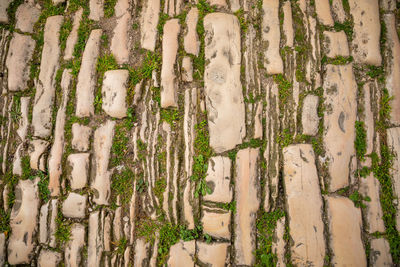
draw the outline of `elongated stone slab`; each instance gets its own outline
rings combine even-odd
[[[256,247],[256,231],[255,226],[256,214],[260,204],[258,188],[259,188],[258,159],[259,153],[259,149],[247,148],[248,149],[241,150],[237,153],[235,175],[235,189],[236,211],[234,220],[235,224],[234,227],[235,237],[234,241],[235,259],[234,261],[236,265],[254,265],[255,259],[253,252]]]
[[[77,223],[72,225],[71,229],[71,233],[70,240],[66,243],[65,252],[65,266],[68,267],[77,267],[82,265],[80,265],[81,261],[81,258],[80,253],[85,243],[85,227],[82,225]]]
[[[127,88],[127,84],[129,76],[128,70],[113,70],[105,72],[102,88],[102,94],[103,98],[102,107],[105,112],[109,115],[113,117],[121,119],[126,116],[127,110],[126,102]]]
[[[108,121],[102,125],[95,131],[94,136],[94,141],[93,145],[94,151],[94,156],[92,166],[92,177],[94,177],[90,187],[94,190],[94,196],[93,201],[99,205],[107,205],[110,195],[110,185],[111,171],[108,170],[108,164],[110,155],[110,151],[112,144],[115,122],[113,121]]]
[[[8,54],[6,62],[6,66],[8,70],[8,87],[9,91],[19,91],[23,90],[27,88],[27,83],[29,79],[30,72],[29,63],[31,61],[33,53],[35,46],[35,42],[31,37],[27,35],[23,35],[15,32],[13,37],[10,43],[9,48]]]
[[[0,1],[0,22],[3,23],[8,23],[9,20],[7,12],[7,9],[9,5],[12,1],[13,0],[2,0],[4,1]]]
[[[100,262],[102,257],[102,255],[104,248],[103,243],[102,228],[102,219],[103,217],[100,211],[96,211],[89,214],[88,235],[88,255],[87,262],[88,266],[100,266]]]
[[[234,148],[236,145],[241,143],[245,135],[244,106],[242,88],[240,78],[241,55],[240,42],[240,30],[238,20],[236,16],[222,13],[212,13],[205,16],[204,20],[205,38],[205,59],[208,63],[205,67],[204,79],[209,132],[210,132],[210,146],[218,153]]]
[[[356,208],[350,199],[343,197],[326,197],[330,237],[330,246],[333,253],[332,264],[335,266],[358,266],[362,267],[367,265],[365,253],[361,237],[362,223],[361,213],[360,209]]]
[[[324,31],[324,44],[325,48],[327,51],[326,53],[327,57],[334,58],[339,56],[343,56],[345,57],[349,56],[349,49],[346,34],[342,31],[336,32]]]
[[[155,47],[156,40],[157,34],[157,25],[159,20],[160,4],[160,0],[149,0],[145,1],[143,11],[141,17],[141,44],[142,48],[152,51],[154,51]]]
[[[284,162],[284,182],[288,208],[290,234],[293,244],[291,247],[291,259],[293,264],[297,266],[304,266],[308,265],[315,266],[322,266],[324,263],[325,252],[324,227],[322,219],[322,202],[317,171],[315,164],[315,157],[312,146],[308,144],[286,146],[283,150]]]
[[[329,26],[333,26],[334,24],[334,22],[330,11],[330,7],[329,0],[319,0],[315,2],[315,8],[317,15],[319,21],[323,24]]]
[[[34,131],[34,135],[41,138],[45,138],[50,136],[52,128],[52,111],[54,103],[55,91],[55,78],[59,65],[60,50],[59,45],[59,33],[63,20],[63,16],[52,16],[47,19],[44,31],[44,42],[41,61],[39,77],[37,84],[33,109],[32,114],[32,124]]]
[[[73,57],[74,48],[76,43],[78,39],[78,31],[79,27],[82,17],[83,13],[83,9],[81,8],[74,14],[73,25],[71,31],[66,41],[66,45],[64,53],[64,60],[71,60]]]
[[[206,180],[208,187],[212,190],[212,194],[207,194],[202,198],[207,201],[222,202],[231,202],[232,198],[231,179],[231,162],[229,158],[220,156],[212,157],[209,162],[208,167],[207,173]]]
[[[129,57],[129,51],[130,47],[129,43],[129,37],[128,33],[131,26],[131,18],[129,6],[129,0],[119,0],[115,6],[116,25],[114,29],[110,47],[111,52],[115,57],[117,63],[120,64],[128,63]]]
[[[162,58],[161,81],[161,108],[173,107],[177,107],[177,92],[178,86],[176,78],[175,71],[174,67],[176,63],[176,59],[178,48],[178,35],[180,31],[179,19],[171,19],[165,23],[164,28],[164,34],[162,44]]]
[[[290,1],[285,1],[282,6],[283,11],[284,15],[283,24],[283,30],[286,40],[286,46],[293,47],[294,41],[294,35],[293,22],[291,5]]]
[[[94,114],[94,92],[97,80],[96,79],[96,68],[97,60],[99,53],[100,40],[102,33],[102,29],[96,29],[91,32],[84,51],[82,58],[81,64],[80,71],[78,75],[78,81],[76,87],[76,116],[81,117],[87,117]]]
[[[388,267],[393,265],[392,259],[389,251],[390,249],[389,244],[387,240],[383,238],[378,238],[380,239],[372,239],[370,243],[370,266],[378,267],[382,267],[386,266]]]
[[[188,13],[186,18],[187,32],[184,38],[184,48],[186,52],[197,56],[199,52],[199,46],[200,42],[199,42],[197,33],[196,29],[198,18],[198,9],[194,6]]]
[[[64,216],[64,217],[73,218],[79,218],[81,219],[85,217],[86,209],[87,196],[86,195],[82,195],[72,192],[70,192],[67,197],[64,201],[62,205],[62,212]]]
[[[37,219],[39,211],[39,195],[37,183],[39,182],[39,178],[32,180],[20,180],[15,190],[15,200],[10,217],[10,221],[11,233],[8,244],[8,263],[13,265],[20,264],[29,264],[35,247],[35,236],[37,229]]]
[[[15,15],[16,17],[16,22],[15,27],[23,32],[33,33],[33,27],[39,17],[41,12],[39,8],[35,5],[34,1],[30,1],[32,2],[26,2],[20,5],[17,10]]]
[[[391,151],[395,153],[395,156],[393,160],[393,165],[391,171],[393,186],[394,195],[398,198],[400,197],[400,141],[400,127],[393,127],[395,128],[391,128],[387,129],[387,139],[388,145],[391,150]],[[400,231],[400,205],[397,201],[397,205],[395,205],[397,210],[396,217],[396,222],[397,230]]]
[[[329,162],[329,170],[330,178],[329,191],[335,191],[348,185],[349,181],[349,165],[351,158],[355,152],[354,146],[356,113],[357,105],[356,97],[357,89],[357,85],[352,70],[352,64],[347,65],[327,65],[325,80],[323,84],[326,110],[324,112],[324,128],[323,141]]]
[[[202,263],[207,265],[208,266],[216,266],[214,267],[222,266],[226,266],[227,264],[228,258],[227,256],[229,255],[227,251],[229,247],[230,243],[218,243],[210,244],[203,242],[198,241],[200,242],[196,242],[196,246],[198,254],[198,258]]]
[[[4,233],[0,233],[0,266],[4,266],[6,259],[6,235]]]
[[[75,154],[70,154],[67,159],[68,164],[71,168],[71,173],[69,178],[70,184],[72,190],[81,189],[87,185],[88,178],[89,162],[89,158],[90,154],[88,153],[79,153]]]
[[[264,44],[263,48],[266,49],[264,56],[264,65],[267,70],[267,74],[276,74],[283,73],[283,62],[279,52],[280,36],[280,24],[278,16],[279,6],[279,0],[263,0],[263,4],[262,6],[263,10],[262,25],[262,40]]]
[[[231,234],[230,233],[229,229],[231,218],[231,213],[229,212],[225,212],[218,210],[217,209],[215,213],[213,210],[206,209],[203,209],[203,216],[201,221],[203,226],[203,231],[213,237],[218,238],[230,239]]]
[[[103,16],[104,18],[104,0],[89,0],[89,6],[90,10],[89,19],[91,19],[95,21],[99,21]]]
[[[319,97],[311,94],[305,97],[303,102],[302,115],[302,120],[303,134],[310,135],[316,135],[318,131],[319,122],[318,111]]]
[[[168,262],[168,266],[181,267],[194,267],[195,246],[195,242],[193,239],[192,241],[188,241],[186,242],[180,241],[176,244],[171,247],[170,250]]]
[[[353,46],[353,55],[355,62],[380,66],[382,59],[380,52],[380,31],[381,27],[378,10],[379,10],[378,0],[367,0],[363,1],[353,0],[349,0],[350,10],[354,23]]]

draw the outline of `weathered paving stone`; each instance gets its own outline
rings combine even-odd
[[[34,131],[34,136],[45,138],[50,136],[52,128],[52,111],[55,95],[55,78],[59,65],[60,48],[59,47],[59,33],[63,20],[63,16],[52,16],[47,19],[44,30],[44,43],[42,53],[39,77],[37,84],[33,109],[32,114],[32,124]]]
[[[20,98],[21,104],[20,108],[21,114],[21,118],[19,122],[19,126],[17,130],[17,133],[23,143],[25,141],[27,133],[29,122],[28,117],[29,107],[30,97],[22,97]]]
[[[129,74],[128,70],[112,70],[105,73],[102,88],[102,94],[103,98],[102,105],[103,110],[109,115],[113,117],[121,119],[126,116],[127,109],[126,105],[127,85]]]
[[[23,90],[27,88],[27,82],[29,79],[30,72],[29,63],[31,61],[33,53],[35,46],[35,42],[31,37],[27,35],[23,35],[15,32],[12,39],[10,43],[8,54],[6,62],[6,66],[8,70],[8,87],[9,91],[19,91]]]
[[[92,165],[92,173],[90,176],[94,178],[91,184],[91,187],[94,191],[94,196],[93,201],[99,205],[107,205],[110,195],[110,185],[111,171],[108,170],[108,164],[110,156],[110,151],[112,144],[115,122],[113,121],[108,121],[102,125],[95,131],[93,144],[94,154]]]
[[[308,95],[304,98],[302,114],[302,120],[303,134],[308,135],[316,135],[318,131],[319,122],[318,111],[319,97],[314,95],[309,94],[311,95]]]
[[[235,261],[235,265],[253,265],[255,260],[253,252],[256,247],[255,245],[256,231],[255,227],[256,213],[259,207],[260,202],[258,189],[259,185],[258,162],[259,149],[247,148],[248,149],[241,150],[237,153],[235,175],[235,189],[236,211],[234,218],[235,225],[234,226],[235,237],[234,241]]]
[[[372,82],[368,82],[363,85],[364,102],[365,125],[366,135],[366,153],[367,155],[372,153],[373,151],[374,142],[375,130],[375,122],[374,124],[375,118],[373,112],[372,102],[371,95],[373,98],[373,91],[371,92],[373,88],[373,83]]]
[[[226,0],[207,0],[207,1],[210,5],[214,5],[220,7],[227,7],[227,5]]]
[[[15,201],[11,212],[10,219],[11,234],[8,243],[8,263],[13,265],[20,264],[28,264],[31,260],[35,246],[35,236],[37,229],[37,218],[39,211],[39,205],[38,186],[39,178],[32,180],[20,180],[15,190]]]
[[[325,252],[324,227],[322,219],[322,202],[317,171],[315,164],[315,156],[311,145],[306,144],[286,146],[283,150],[284,164],[284,182],[288,208],[290,234],[293,244],[291,247],[291,259],[293,264],[299,266],[304,266],[308,265],[317,266],[322,266],[324,263]]]
[[[146,260],[149,248],[149,243],[146,243],[144,239],[142,238],[136,240],[134,258],[134,266],[145,266],[144,263],[145,259]],[[170,254],[171,256],[171,252],[172,246],[170,250]]]
[[[382,267],[387,266],[393,266],[393,264],[391,256],[389,252],[390,249],[389,244],[386,239],[382,238],[378,238],[380,239],[372,239],[370,245],[370,266]]]
[[[279,4],[279,0],[263,0],[263,4],[262,7],[263,11],[262,24],[262,41],[267,45],[263,46],[266,51],[264,53],[264,65],[267,70],[267,74],[278,74],[283,72],[283,62],[279,52],[280,36],[280,24],[278,16]]]
[[[283,4],[282,8],[284,13],[283,27],[283,31],[286,39],[286,46],[293,47],[294,41],[294,35],[293,22],[291,5],[290,1],[285,1]]]
[[[175,73],[174,67],[176,63],[176,59],[178,48],[178,35],[180,31],[179,19],[171,19],[166,22],[164,26],[164,34],[162,44],[162,57],[161,80],[161,108],[173,107],[177,107],[177,94],[178,86]]]
[[[365,1],[349,0],[350,10],[354,23],[353,46],[353,55],[355,62],[373,65],[381,65],[382,58],[380,52],[380,32],[381,26],[379,16],[379,12],[375,12],[379,9],[378,0],[369,0]]]
[[[394,14],[384,14],[384,20],[387,30],[386,36],[387,42],[387,46],[390,52],[392,52],[388,54],[387,64],[388,68],[386,80],[386,88],[388,89],[389,95],[393,97],[393,99],[390,103],[391,109],[390,117],[390,121],[398,126],[400,125],[400,66],[400,44],[396,24],[396,20]]]
[[[39,242],[43,244],[46,244],[48,240],[48,222],[49,206],[49,202],[41,206],[40,210],[39,229]]]
[[[81,224],[76,223],[71,226],[71,233],[70,240],[66,243],[65,252],[65,266],[68,267],[76,267],[81,266],[81,252],[85,243],[85,227]]]
[[[143,11],[141,17],[141,44],[142,48],[152,51],[154,51],[155,47],[156,40],[157,34],[157,25],[159,20],[160,4],[160,0],[149,0],[144,3]]]
[[[51,213],[50,215],[48,232],[49,246],[54,248],[56,245],[56,240],[55,233],[56,235],[57,225],[56,218],[58,214],[58,200],[56,199],[52,199],[50,202]]]
[[[89,149],[89,138],[91,137],[92,131],[90,127],[89,126],[81,125],[78,123],[74,123],[72,126],[72,148],[78,151],[83,152],[88,151]]]
[[[224,212],[221,210],[215,210],[203,209],[203,216],[201,221],[203,226],[203,231],[211,236],[217,238],[230,239],[231,234],[230,233],[229,229],[231,218],[231,213],[229,212]]]
[[[393,188],[394,194],[396,197],[400,197],[400,171],[399,173],[400,167],[400,127],[393,127],[395,128],[391,128],[387,129],[387,138],[388,146],[391,150],[392,152],[396,153],[393,162],[391,173],[393,184]],[[396,221],[397,230],[399,231],[400,229],[400,211],[399,213],[400,207],[398,202],[395,206],[397,210]]]
[[[58,213],[57,207],[58,203],[57,199],[52,199],[52,200],[45,204],[40,208],[39,231],[39,242],[43,244],[47,244],[52,247],[55,247],[56,244],[55,239],[56,224],[55,220]]]
[[[334,58],[340,56],[346,57],[349,56],[349,49],[347,39],[347,37],[344,31],[335,32],[325,31],[324,32],[324,45],[327,52],[326,51],[326,56],[332,58]]]
[[[348,185],[349,181],[349,168],[343,166],[349,166],[350,161],[355,152],[354,145],[355,131],[354,124],[355,126],[357,103],[356,99],[357,85],[352,70],[352,64],[347,65],[327,65],[325,80],[323,84],[326,110],[324,112],[324,128],[323,141],[329,163],[328,162],[330,178],[329,191],[335,191]]]
[[[33,1],[31,2],[27,2],[19,6],[16,12],[16,22],[15,27],[23,32],[33,33],[33,27],[40,15],[40,9],[35,5]]]
[[[85,213],[87,200],[87,196],[86,195],[82,195],[72,192],[70,192],[67,197],[64,201],[62,205],[62,212],[65,217],[72,218],[79,218],[81,219],[85,217]]]
[[[193,80],[193,68],[191,60],[191,58],[187,56],[185,56],[182,61],[182,80],[188,82],[194,81]]]
[[[83,12],[83,8],[79,8],[74,15],[73,24],[71,31],[66,41],[66,45],[64,53],[64,60],[71,60],[73,57],[74,48],[76,43],[78,39],[78,29],[82,18]]]
[[[7,12],[7,9],[9,5],[12,1],[10,0],[2,0],[4,1],[0,1],[0,22],[3,23],[8,23],[9,20]]]
[[[342,0],[332,0],[332,11],[336,16],[337,20],[341,23],[344,23],[346,18],[346,14],[343,7],[343,3]]]
[[[209,160],[207,173],[206,180],[208,187],[212,190],[212,194],[207,194],[202,198],[207,201],[220,202],[224,202],[226,203],[231,202],[232,198],[231,177],[231,161],[228,157],[216,156],[218,157],[213,157]]]
[[[96,79],[96,68],[97,60],[99,53],[100,40],[102,33],[102,29],[96,29],[91,32],[84,51],[83,53],[81,67],[78,76],[78,81],[76,87],[76,116],[81,117],[87,117],[94,114],[94,92],[97,80]]]
[[[69,179],[70,185],[72,190],[80,189],[84,188],[87,184],[89,172],[89,160],[90,154],[88,153],[79,153],[75,154],[70,154],[67,159],[68,164],[71,168],[71,171]]]
[[[100,266],[101,256],[104,250],[103,245],[103,238],[101,234],[102,230],[102,218],[105,216],[101,216],[100,211],[94,211],[89,215],[88,234],[88,255],[87,262],[88,266]]]
[[[99,21],[104,15],[104,8],[103,10],[104,4],[104,0],[89,0],[89,6],[90,10],[89,19],[91,19],[95,21]]]
[[[191,8],[186,17],[187,32],[186,33],[184,39],[184,48],[186,52],[192,54],[196,56],[198,56],[199,50],[200,41],[199,41],[196,29],[198,18],[198,10],[196,7],[192,7],[194,8]]]
[[[208,266],[218,267],[219,266],[225,266],[228,262],[228,258],[229,254],[227,251],[229,247],[230,243],[218,243],[210,244],[203,242],[198,241],[200,242],[196,242],[197,255],[199,260],[204,264]]]
[[[222,13],[214,13],[206,15],[204,19],[205,37],[206,41],[205,50],[205,57],[206,63],[204,77],[206,103],[210,136],[210,146],[218,153],[234,148],[236,145],[241,143],[245,134],[244,107],[242,89],[240,78],[240,67],[241,63],[240,52],[240,30],[238,20],[236,16]]]
[[[117,63],[122,64],[127,63],[129,59],[129,38],[128,34],[131,23],[131,18],[129,10],[129,0],[119,0],[115,6],[116,26],[114,29],[110,47],[111,52],[115,57]]]
[[[193,240],[191,241],[186,241],[188,242],[180,241],[174,245],[170,248],[169,258],[167,264],[172,267],[188,267],[192,266],[194,267],[195,245],[195,241]]]
[[[4,266],[6,259],[6,235],[3,233],[1,233],[0,236],[0,266]]]
[[[53,4],[56,5],[60,4],[65,2],[65,0],[52,0]]]
[[[30,142],[29,152],[30,160],[30,167],[35,170],[40,170],[45,171],[45,162],[46,154],[45,152],[49,145],[49,142],[43,140],[37,139],[35,139]]]
[[[281,217],[277,222],[275,231],[276,235],[276,239],[273,241],[272,246],[272,252],[277,255],[277,260],[276,267],[282,267],[286,266],[285,261],[285,236],[284,238],[285,232],[285,217]]]
[[[331,260],[332,264],[336,266],[365,266],[367,265],[365,253],[361,236],[362,222],[360,210],[354,206],[354,204],[350,199],[343,197],[325,197],[327,206],[330,238],[330,246],[332,250],[333,256]]]
[[[181,6],[183,1],[181,0],[166,0],[164,4],[164,13],[166,13],[171,17],[172,17],[179,14],[181,9]]]
[[[38,259],[38,266],[41,267],[57,267],[58,265],[61,261],[62,257],[60,253],[59,252],[43,249],[40,252]]]
[[[329,0],[320,0],[315,2],[315,8],[317,15],[319,21],[323,24],[328,26],[332,26],[335,24],[334,23],[330,10],[330,5]]]

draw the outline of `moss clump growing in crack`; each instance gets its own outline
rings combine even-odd
[[[129,72],[130,82],[130,90],[133,90],[135,85],[139,83],[140,81],[144,79],[148,79],[152,77],[152,72],[155,70],[159,70],[159,69],[161,65],[161,56],[157,53],[147,52],[147,53],[144,59],[142,66],[137,69],[133,68],[128,68]]]
[[[117,242],[116,247],[117,245],[116,253],[120,255],[123,255],[125,251],[128,244],[127,239],[124,237],[122,238]]]
[[[247,32],[248,27],[248,23],[246,19],[245,20],[244,11],[241,7],[240,9],[235,12],[234,13],[235,16],[237,16],[241,30],[242,35],[243,34]]]
[[[162,109],[161,108],[160,113],[161,120],[165,121],[171,125],[172,127],[174,124],[174,122],[178,121],[181,117],[180,113],[179,115],[179,110],[175,109]]]
[[[354,191],[350,196],[349,194],[350,201],[351,199],[354,203],[355,207],[367,208],[366,207],[366,205],[362,202],[365,201],[370,202],[371,200],[369,196],[362,196],[358,191]]]
[[[366,160],[365,159],[365,155],[367,148],[366,133],[365,126],[364,122],[360,121],[356,121],[355,124],[356,133],[355,142],[355,146],[357,158],[362,161]]]
[[[274,80],[278,85],[279,93],[278,91],[279,98],[282,103],[286,103],[292,92],[292,83],[285,79],[285,77],[281,74],[276,74],[278,75],[274,75]]]
[[[280,144],[281,147],[286,147],[293,143],[293,136],[290,131],[290,129],[286,128],[287,129],[283,129],[283,131],[279,133],[276,138],[277,143]]]
[[[384,83],[385,79],[385,71],[383,67],[384,66],[377,66],[369,65],[367,66],[368,70],[366,74],[370,77],[374,79],[377,78],[379,82]]]
[[[347,20],[342,23],[338,22],[335,22],[334,26],[334,30],[338,32],[339,31],[344,31],[347,36],[348,40],[351,41],[352,41],[353,37],[353,23],[351,20]]]
[[[111,149],[113,156],[110,161],[112,166],[116,166],[121,164],[123,161],[127,152],[127,148],[129,140],[127,127],[126,129],[123,124],[120,124],[115,127],[113,142]]]
[[[104,15],[106,18],[110,18],[111,17],[115,14],[115,10],[114,8],[117,2],[117,0],[105,0],[104,3]]]
[[[348,57],[338,56],[334,58],[330,58],[326,56],[324,56],[321,61],[321,64],[327,64],[340,65],[344,65],[349,63],[353,61],[353,57],[351,56]]]
[[[119,195],[120,196],[121,204],[123,205],[129,203],[130,200],[133,192],[133,189],[134,175],[131,169],[127,167],[123,167],[125,168],[119,173],[114,174],[111,182],[111,186],[112,192]]]
[[[57,230],[56,228],[55,236],[56,240],[59,245],[62,245],[69,241],[71,236],[70,228],[70,224],[67,222],[63,220],[63,216],[60,211],[59,211],[56,218]]]

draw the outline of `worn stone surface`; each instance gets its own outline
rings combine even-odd
[[[7,12],[7,9],[9,5],[12,1],[10,0],[5,0],[0,2],[0,22],[3,23],[8,23],[9,20]]]
[[[323,85],[326,109],[324,112],[324,145],[329,162],[329,172],[330,176],[329,191],[335,191],[348,185],[349,181],[349,169],[342,166],[349,166],[351,158],[355,153],[354,145],[355,131],[354,127],[356,118],[356,111],[357,107],[356,102],[357,85],[352,70],[352,64],[347,65],[327,65],[326,77]]]
[[[67,161],[71,169],[69,180],[70,184],[72,190],[80,189],[84,188],[87,184],[89,172],[89,160],[90,154],[88,153],[78,153],[76,154],[70,154],[67,159]]]
[[[365,266],[367,265],[365,253],[361,236],[362,222],[360,209],[356,208],[350,199],[343,197],[325,197],[327,206],[330,238],[330,245],[333,254],[332,263],[338,266]]]
[[[196,242],[196,246],[198,258],[203,264],[207,264],[209,266],[226,266],[226,265],[228,261],[228,249],[230,244],[228,243],[221,243],[209,244],[205,242]]]
[[[109,115],[113,117],[121,119],[126,116],[127,109],[126,105],[127,85],[129,74],[128,70],[112,70],[105,73],[102,88],[102,97],[103,95],[102,106],[103,110]]]
[[[29,78],[30,73],[29,62],[31,61],[33,53],[35,46],[35,41],[30,36],[17,33],[14,33],[13,37],[10,43],[10,47],[8,53],[6,64],[8,71],[8,89],[11,91],[20,91],[26,89]]]
[[[346,57],[349,56],[349,48],[347,40],[347,37],[344,31],[335,32],[325,31],[324,34],[324,45],[327,52],[326,51],[326,56],[332,58],[334,58],[340,56]]]
[[[6,235],[3,233],[1,233],[0,236],[0,266],[3,266],[5,264],[6,260]]]
[[[197,33],[196,28],[198,20],[198,10],[196,7],[192,7],[194,8],[191,8],[186,17],[187,32],[186,33],[184,39],[184,48],[186,52],[194,55],[197,56],[199,52],[199,46],[200,44]]]
[[[193,68],[191,58],[187,56],[185,56],[182,61],[182,80],[188,82],[194,81],[193,80]]]
[[[61,261],[62,257],[60,253],[54,251],[42,249],[40,252],[38,259],[38,266],[41,267],[57,267],[58,265]]]
[[[240,77],[240,32],[238,20],[235,16],[221,13],[214,13],[206,15],[204,19],[205,37],[207,40],[205,47],[205,60],[209,62],[205,67],[204,79],[206,100],[206,105],[209,125],[210,139],[210,146],[218,153],[234,148],[236,145],[241,143],[245,134],[244,109],[243,98]],[[235,113],[231,112],[235,109]]]
[[[103,250],[103,240],[102,235],[100,235],[102,228],[101,216],[100,211],[93,211],[89,216],[88,233],[87,254],[88,252],[87,261],[88,266],[100,266],[101,257]]]
[[[72,148],[78,151],[83,152],[88,150],[90,144],[89,140],[91,136],[92,132],[91,128],[87,126],[83,125],[81,125],[78,123],[74,123],[72,126],[72,139],[71,144],[72,142]]]
[[[207,201],[222,202],[227,202],[225,203],[231,202],[232,198],[232,194],[233,194],[231,186],[231,161],[228,157],[216,156],[218,157],[213,157],[209,160],[206,181],[208,186],[212,192],[211,194],[207,194],[202,198]]]
[[[70,240],[66,243],[65,252],[64,259],[65,257],[65,266],[68,267],[76,267],[80,266],[81,262],[81,256],[80,254],[82,250],[85,243],[85,227],[81,224],[76,223],[71,226],[71,233]]]
[[[305,97],[303,101],[302,120],[303,134],[310,135],[316,135],[318,131],[319,122],[318,111],[319,97],[311,94]]]
[[[46,154],[45,152],[49,144],[49,142],[38,139],[35,139],[30,142],[29,152],[30,162],[30,167],[35,170],[40,170],[45,171],[45,160]]]
[[[294,41],[294,33],[293,24],[292,11],[290,1],[285,1],[282,7],[284,15],[283,24],[283,30],[285,37],[286,45],[290,47],[293,47]]]
[[[141,32],[141,44],[142,48],[147,49],[154,52],[156,42],[157,32],[157,27],[159,19],[160,5],[160,0],[150,0],[145,2],[145,6],[142,10],[141,21],[141,26],[143,29]]]
[[[65,217],[74,218],[84,218],[85,216],[85,211],[86,207],[87,197],[86,195],[82,195],[72,192],[71,192],[64,201],[62,205],[62,212]]]
[[[387,138],[388,146],[391,151],[395,153],[395,156],[393,162],[392,168],[390,173],[393,178],[392,180],[393,182],[393,188],[394,194],[396,197],[400,197],[400,171],[399,173],[400,167],[400,127],[393,127],[395,128],[391,128],[387,129]],[[396,214],[396,223],[397,229],[399,232],[400,228],[400,206],[398,202],[395,205],[398,212]]]
[[[318,20],[323,24],[328,26],[332,26],[335,24],[334,23],[330,10],[330,4],[329,0],[320,0],[315,2],[315,8],[317,15]]]
[[[79,8],[74,15],[72,28],[70,33],[66,41],[66,46],[64,52],[64,60],[71,60],[73,57],[74,48],[76,43],[78,39],[78,31],[79,27],[82,17],[83,13],[83,9]]]
[[[18,7],[18,8],[15,15],[16,17],[16,22],[15,27],[23,32],[25,32],[32,33],[34,24],[35,24],[39,17],[41,12],[39,8],[33,3],[35,2],[27,2],[22,4]]]
[[[218,210],[214,211],[212,210],[208,210],[204,209],[203,212],[203,216],[201,221],[203,226],[203,231],[213,237],[218,238],[230,239],[230,233],[229,229],[231,217],[231,213],[229,212],[225,212]]]
[[[195,245],[195,241],[193,239],[192,241],[188,241],[186,242],[180,241],[176,244],[171,247],[168,262],[167,261],[168,266],[181,267],[189,267],[193,266],[194,267]]]
[[[389,248],[389,244],[387,240],[383,238],[378,238],[380,239],[372,239],[370,243],[370,266],[374,266],[378,267],[383,266],[381,267],[388,266],[393,266],[393,264],[391,256],[389,252],[390,246]]]
[[[324,264],[325,251],[324,228],[321,214],[322,208],[322,199],[321,197],[314,153],[311,145],[307,144],[294,145],[284,148],[283,152],[284,162],[284,182],[288,208],[290,234],[293,244],[291,247],[291,260],[294,265],[303,266],[307,265],[320,266]]]
[[[273,241],[272,246],[272,251],[277,257],[277,261],[276,266],[278,267],[282,267],[286,266],[285,261],[285,233],[285,217],[281,217],[277,222],[276,227],[275,234],[276,232],[276,239]]]
[[[144,263],[147,257],[149,246],[149,244],[145,242],[146,241],[142,238],[140,238],[136,240],[134,255],[134,266],[144,266]]]
[[[89,19],[91,19],[95,21],[99,21],[104,15],[104,0],[89,0],[89,6],[90,10]]]
[[[111,52],[115,57],[117,63],[120,64],[128,63],[129,59],[130,42],[129,39],[129,31],[131,23],[131,18],[129,6],[129,0],[118,0],[115,6],[115,15],[117,18],[116,25],[114,29],[110,47]]]

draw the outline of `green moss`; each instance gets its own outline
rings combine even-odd
[[[121,204],[123,205],[129,203],[130,200],[133,193],[133,189],[134,175],[131,169],[127,167],[123,167],[125,168],[119,173],[114,174],[111,182],[111,186],[112,192],[120,196]]]
[[[161,13],[159,19],[158,26],[157,24],[157,29],[160,35],[160,37],[163,33],[163,29],[166,22],[169,18],[168,14],[164,13]]]
[[[286,147],[293,143],[293,134],[289,131],[291,130],[287,128],[282,130],[276,138],[277,143],[279,143],[281,147]]]
[[[354,191],[349,197],[354,203],[355,207],[367,208],[366,207],[366,205],[362,202],[365,201],[371,201],[370,197],[366,196],[362,196],[358,191]]]
[[[111,149],[112,155],[113,155],[110,162],[112,166],[116,166],[121,164],[125,158],[125,156],[127,152],[127,148],[129,140],[128,133],[127,129],[125,128],[123,124],[120,124],[115,127],[113,142]]]
[[[384,83],[385,81],[385,71],[383,66],[378,66],[368,65],[368,70],[366,74],[370,77],[374,79],[377,78],[379,82]]]
[[[168,123],[172,126],[173,126],[175,122],[179,120],[181,117],[180,113],[179,115],[179,110],[175,109],[161,109],[160,112],[160,116],[162,121],[166,121]]]
[[[355,146],[357,158],[361,161],[364,161],[365,159],[365,155],[367,148],[366,132],[364,122],[360,121],[356,121],[355,124],[356,133],[355,142]]]
[[[124,237],[120,239],[117,243],[117,251],[116,249],[117,254],[122,255],[123,255],[125,251],[128,244],[127,239]]]
[[[105,0],[104,3],[104,15],[106,18],[110,18],[111,17],[115,14],[115,10],[114,8],[117,2],[117,0]]]
[[[322,64],[327,64],[340,65],[344,65],[349,63],[353,61],[353,57],[351,56],[348,57],[338,56],[334,58],[329,58],[325,56],[324,56],[321,61]]]
[[[56,228],[55,236],[57,243],[61,246],[70,240],[71,235],[70,228],[70,224],[66,221],[64,221],[61,212],[59,212],[57,217],[56,218],[57,230]]]
[[[60,45],[61,51],[64,51],[66,47],[66,42],[69,35],[72,29],[72,21],[70,18],[66,18],[60,30]]]
[[[291,96],[292,90],[292,83],[285,79],[286,78],[282,75],[284,74],[276,74],[278,75],[274,75],[274,80],[278,85],[279,93],[278,91],[279,98],[282,103],[286,103],[288,98]]]
[[[348,40],[351,41],[352,41],[353,37],[353,22],[351,20],[347,20],[343,23],[335,22],[334,27],[335,31],[341,31],[343,30],[347,36]]]
[[[38,184],[39,194],[40,200],[41,198],[44,202],[48,202],[50,199],[50,191],[48,187],[49,185],[49,179],[48,175],[42,172],[38,172],[38,177],[39,175],[40,180]]]
[[[240,26],[242,35],[243,34],[246,33],[248,28],[248,23],[246,19],[245,20],[244,11],[241,7],[240,9],[235,12],[234,15],[236,15],[239,21]]]

